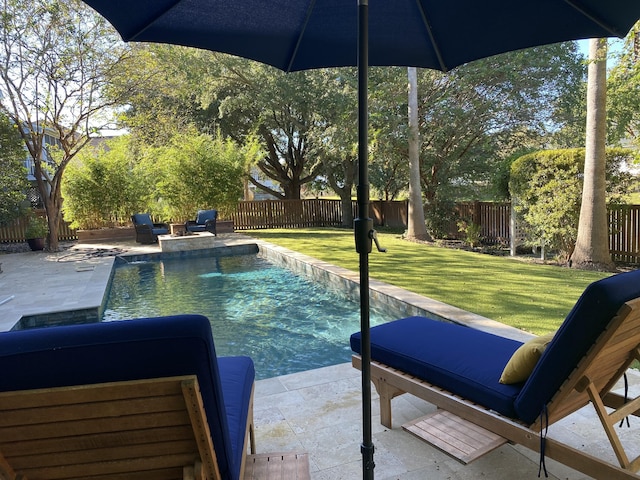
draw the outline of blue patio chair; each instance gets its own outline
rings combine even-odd
[[[217,357],[208,318],[196,315],[175,316],[33,329],[0,333],[0,478],[35,478],[45,480],[55,478],[194,478],[242,480],[248,444],[255,450],[252,439],[254,366],[249,357]]]
[[[195,221],[187,221],[185,224],[185,232],[203,232],[207,231],[217,236],[216,229],[217,214],[218,214],[217,210],[198,210]]]
[[[131,217],[136,233],[136,242],[144,244],[150,244],[158,242],[158,235],[164,235],[169,233],[169,225],[165,223],[153,223],[151,216],[147,213],[138,213],[140,214],[135,214]]]

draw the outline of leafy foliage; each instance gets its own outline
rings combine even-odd
[[[103,125],[101,115],[114,105],[103,96],[109,78],[118,75],[119,64],[127,57],[126,49],[113,29],[106,20],[79,0],[48,0],[31,3],[20,0],[5,0],[0,18],[0,99],[2,106],[15,124],[34,163],[34,176],[47,213],[49,228],[49,250],[58,250],[58,231],[62,214],[61,182],[66,168],[71,160],[89,141],[93,128]],[[56,139],[56,148],[49,148],[45,141],[45,133]]]
[[[21,212],[21,204],[26,198],[25,192],[28,185],[26,178],[27,173],[24,163],[26,153],[22,145],[22,141],[15,125],[11,123],[5,115],[0,115],[0,225],[8,223],[19,216]]]
[[[421,158],[421,170],[425,199],[428,206],[447,198],[456,200],[486,198],[488,187],[493,181],[493,172],[499,171],[499,164],[516,150],[529,147],[541,148],[551,126],[555,127],[563,120],[555,116],[557,101],[578,84],[584,70],[573,44],[565,43],[514,52],[470,63],[444,75],[437,72],[423,71],[419,81],[422,117],[421,132],[423,139]]]
[[[640,88],[640,22],[638,22],[627,37],[621,56],[616,66],[612,69],[607,83],[608,91],[608,106],[609,134],[611,142],[626,138],[633,141],[636,145],[640,144],[640,96],[637,92]]]
[[[168,145],[141,149],[131,137],[125,136],[110,140],[106,145],[84,151],[70,165],[63,184],[65,203],[65,217],[76,228],[94,228],[127,224],[131,214],[141,211],[150,212],[156,217],[166,220],[184,221],[194,216],[198,209],[217,208],[222,216],[236,205],[243,192],[243,182],[247,165],[252,162],[259,151],[254,142],[241,149],[234,142],[191,131],[186,135],[177,136],[171,139]]]
[[[35,215],[31,215],[27,224],[25,231],[25,238],[28,239],[46,238],[48,233],[48,229],[47,220],[40,216]]]
[[[582,180],[584,168],[585,149],[575,149],[540,151],[524,155],[513,162],[511,169],[510,191],[515,203],[516,211],[520,213],[525,223],[526,239],[533,245],[544,245],[559,252],[567,258],[571,253],[576,241],[582,193]],[[608,201],[614,203],[622,201],[630,181],[630,176],[619,168],[634,154],[629,149],[607,149],[607,191]]]
[[[90,229],[123,225],[128,224],[130,215],[142,207],[143,192],[147,190],[134,172],[135,167],[130,150],[130,139],[126,135],[109,140],[104,144],[94,147],[86,147],[69,165],[62,186],[62,194],[64,198],[64,215],[66,220],[71,222],[71,228]]]
[[[247,164],[256,152],[255,145],[246,149],[239,148],[233,141],[202,134],[198,135],[190,135],[175,137],[169,146],[159,147],[154,153],[158,178],[155,186],[162,218],[185,220],[191,218],[198,209],[216,208],[222,216],[231,211],[243,196],[243,179]]]

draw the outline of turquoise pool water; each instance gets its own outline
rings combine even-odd
[[[349,335],[360,329],[359,304],[338,293],[285,269],[277,267],[262,258],[252,255],[225,257],[196,257],[121,264],[116,267],[103,316],[105,321],[142,317],[188,313],[202,314],[210,319],[218,355],[249,355],[255,361],[257,378],[262,379],[350,361]],[[396,318],[373,309],[371,316],[372,326]]]

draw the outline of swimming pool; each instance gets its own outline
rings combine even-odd
[[[220,256],[178,258],[120,264],[115,267],[103,314],[103,320],[108,321],[130,318],[187,313],[197,313],[207,316],[211,320],[213,334],[218,355],[247,355],[252,357],[256,366],[256,378],[261,379],[347,362],[350,358],[349,335],[360,329],[359,304],[342,294],[271,263],[258,255]],[[372,309],[371,325],[378,324],[398,317],[391,314]]]

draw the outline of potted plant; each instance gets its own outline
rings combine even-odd
[[[25,237],[32,251],[43,250],[45,246],[45,240],[48,233],[48,226],[45,218],[37,216],[30,216],[25,232]]]

